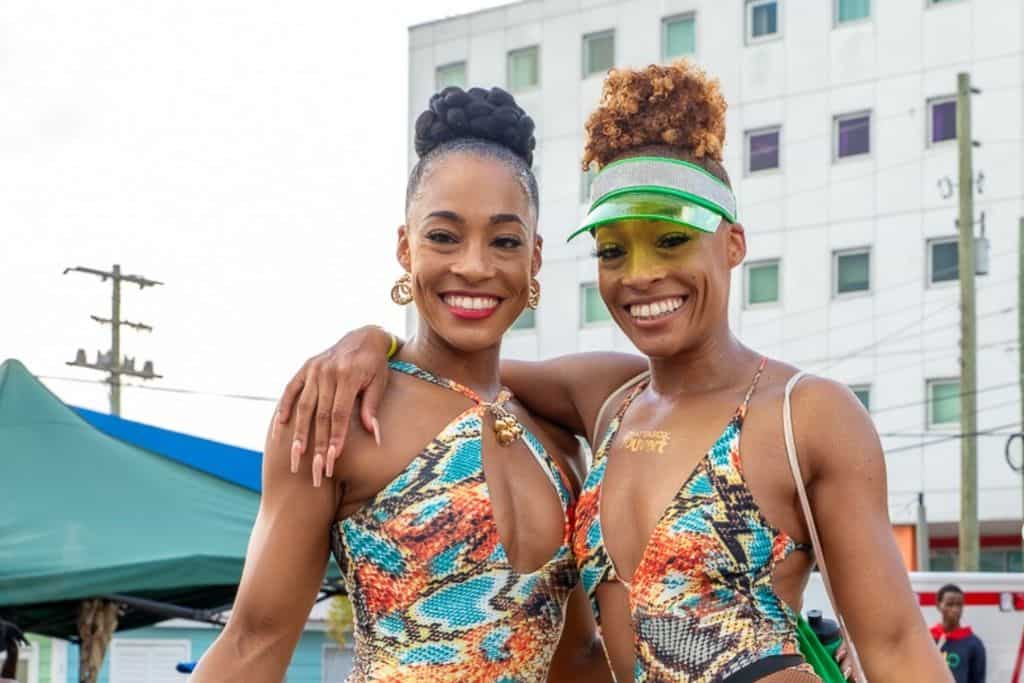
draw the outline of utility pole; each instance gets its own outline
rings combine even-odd
[[[1020,217],[1019,222],[1018,249],[1018,343],[1021,422],[1021,432],[1024,433],[1024,217]],[[1024,549],[1024,455],[1022,455],[1022,465],[1021,469],[1022,479],[1022,549]]]
[[[149,325],[121,320],[120,308],[121,286],[122,281],[138,285],[140,289],[164,284],[140,276],[122,274],[120,265],[115,264],[110,272],[77,266],[72,268],[66,268],[62,273],[80,272],[100,277],[101,281],[112,280],[112,305],[110,318],[102,318],[94,315],[90,317],[98,323],[111,325],[111,349],[106,353],[98,352],[96,363],[88,363],[84,349],[78,350],[74,361],[65,363],[70,366],[87,368],[108,373],[108,382],[110,386],[110,413],[117,416],[121,415],[121,376],[130,376],[145,379],[153,379],[162,377],[154,372],[152,361],[146,361],[141,371],[135,369],[135,359],[121,356],[120,330],[123,325],[141,331],[153,331]]]
[[[960,358],[961,468],[961,481],[959,543],[959,571],[978,571],[980,550],[978,518],[977,457],[977,409],[976,321],[973,186],[971,118],[970,99],[972,90],[969,73],[958,73],[957,78],[956,124],[959,164],[958,268],[960,289],[961,319]]]
[[[926,572],[930,570],[930,535],[928,527],[926,510],[923,492],[918,492],[917,497],[917,515],[915,540],[916,552],[916,571],[922,572]]]

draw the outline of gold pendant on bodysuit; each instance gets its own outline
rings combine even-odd
[[[671,434],[667,431],[650,431],[643,430],[639,431],[630,431],[625,437],[623,442],[626,449],[632,452],[638,452],[642,451],[663,454],[670,443],[671,439]]]
[[[495,418],[494,429],[499,446],[508,447],[523,436],[524,429],[515,415],[504,406],[509,397],[503,398],[503,394],[499,394],[499,398],[487,407]]]

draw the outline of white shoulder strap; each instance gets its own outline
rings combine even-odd
[[[783,407],[783,421],[786,450],[797,493],[813,548],[815,559],[844,640],[849,653],[849,659],[853,669],[854,680],[858,683],[866,683],[866,679],[852,640],[835,600],[820,539],[817,530],[801,472],[793,431],[791,400],[792,389],[807,374],[801,371],[792,377],[785,387]]]
[[[651,372],[645,371],[628,380],[608,395],[600,408],[595,421],[592,433],[595,449],[602,436],[599,431],[603,418],[614,399],[619,396],[626,390],[631,388],[648,377]]]

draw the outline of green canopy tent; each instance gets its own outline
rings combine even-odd
[[[169,617],[116,597],[143,598],[185,608],[212,609],[231,604],[237,589],[250,530],[257,512],[259,493],[106,434],[84,420],[81,413],[65,405],[19,363],[11,359],[0,365],[0,616],[34,633],[79,640],[82,601],[98,598],[120,606],[115,625],[117,629],[137,628]]]

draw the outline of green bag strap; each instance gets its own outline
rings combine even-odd
[[[797,634],[800,652],[824,683],[847,683],[838,664],[821,643],[802,615],[797,619]]]

